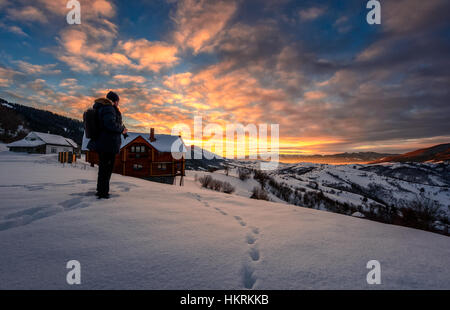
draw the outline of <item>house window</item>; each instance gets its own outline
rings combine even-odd
[[[158,164],[158,169],[165,170],[166,170],[166,164]]]
[[[142,170],[143,168],[144,167],[140,164],[133,164],[133,169],[136,171]]]
[[[134,146],[131,146],[131,152],[134,153],[145,153],[146,151],[146,147],[143,145],[138,145]]]
[[[57,153],[57,148],[56,147],[52,147],[51,149],[51,153]]]

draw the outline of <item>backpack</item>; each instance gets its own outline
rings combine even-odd
[[[88,139],[95,140],[100,136],[100,132],[101,130],[99,122],[98,117],[97,109],[91,108],[90,108],[84,112],[83,116],[83,120],[85,132],[85,134]]]

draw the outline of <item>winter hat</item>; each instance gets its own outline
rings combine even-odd
[[[119,97],[115,92],[111,91],[107,94],[107,96],[106,97],[113,102],[115,102],[119,101]]]

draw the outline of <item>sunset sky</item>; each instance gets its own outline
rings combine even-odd
[[[83,111],[93,104],[94,99],[114,89],[120,96],[125,125],[132,130],[147,132],[153,126],[157,133],[169,133],[176,123],[192,124],[195,115],[202,115],[204,123],[280,124],[280,153],[299,154],[350,152],[354,151],[403,152],[450,141],[450,0],[398,0],[381,1],[381,25],[368,25],[366,21],[366,0],[328,1],[249,0],[204,1],[182,0],[125,1],[81,0],[81,25],[70,25],[66,23],[67,0],[0,0],[0,97],[10,101],[45,109],[81,120]]]

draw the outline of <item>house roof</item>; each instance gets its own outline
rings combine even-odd
[[[45,145],[46,143],[40,140],[34,140],[34,141],[22,139],[11,143],[6,145],[8,146],[6,147],[36,147],[41,145]]]
[[[179,136],[175,136],[166,134],[155,134],[155,141],[151,142],[149,138],[149,133],[143,133],[129,132],[127,138],[125,139],[121,136],[122,141],[121,145],[121,149],[130,143],[138,137],[141,137],[152,146],[157,150],[161,152],[172,152],[172,145],[176,142],[181,143],[179,144],[180,148],[179,152],[186,152],[186,148],[183,141]],[[83,139],[82,150],[86,151],[89,140],[84,134]]]
[[[77,144],[72,140],[68,138],[63,137],[59,135],[50,134],[38,132],[32,132],[28,135],[33,134],[37,135],[36,136],[47,144],[77,147]]]
[[[75,148],[79,147],[78,146],[78,144],[71,139],[69,138],[65,138],[69,144]]]
[[[67,146],[75,148],[79,146],[72,140],[58,135],[37,132],[32,131],[24,139],[11,143],[6,146],[11,147],[35,147],[41,145],[48,144],[52,145]],[[34,138],[36,140],[30,140]]]

